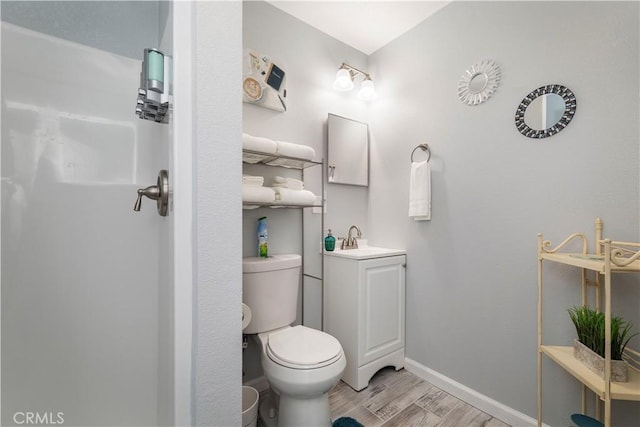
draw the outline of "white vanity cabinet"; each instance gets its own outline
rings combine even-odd
[[[374,258],[363,256],[355,256],[357,249],[352,251],[325,252],[324,323],[324,330],[339,340],[345,353],[347,364],[342,380],[358,391],[366,387],[374,374],[380,369],[386,366],[393,366],[398,370],[404,366],[405,328],[405,276],[406,256],[403,251],[393,250],[388,251],[389,256],[381,255],[381,251],[374,251]]]

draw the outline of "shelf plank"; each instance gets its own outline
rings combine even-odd
[[[243,201],[243,206],[260,208],[258,207],[279,208],[304,208],[315,207],[320,208],[323,206],[319,204],[285,204],[276,202],[272,203],[253,202]]]
[[[304,169],[312,166],[321,165],[322,161],[314,161],[312,160],[267,153],[256,151],[243,149],[243,162],[250,164],[265,164],[271,166],[278,166],[296,169]]]
[[[602,273],[604,273],[605,269],[604,261],[603,257],[593,254],[567,253],[541,253],[541,257],[542,259],[577,267],[584,268]],[[629,265],[624,267],[617,266],[612,261],[611,266],[611,272],[640,272],[640,260],[636,260]]]
[[[541,351],[599,396],[604,400],[604,380],[590,370],[573,356],[573,347],[569,346],[555,346],[541,345]],[[633,369],[629,369],[629,381],[625,383],[615,382],[611,382],[611,399],[624,400],[640,401],[640,373]]]

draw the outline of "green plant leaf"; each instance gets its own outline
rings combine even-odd
[[[576,329],[577,336],[579,341],[602,357],[605,357],[605,314],[588,306],[575,306],[567,310],[571,319]],[[622,318],[612,316],[611,321],[611,356],[612,360],[621,360],[623,351],[633,337],[640,335],[640,333],[632,333],[632,326]]]

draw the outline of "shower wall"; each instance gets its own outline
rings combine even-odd
[[[171,354],[171,310],[171,279],[160,279],[160,271],[172,277],[171,258],[172,226],[169,219],[157,216],[154,202],[144,200],[141,213],[132,212],[137,188],[155,183],[158,169],[169,167],[169,126],[139,120],[134,113],[141,61],[2,22],[2,146],[0,150],[2,186],[1,273],[2,303],[2,425],[15,425],[17,412],[63,413],[64,425],[91,425],[132,426],[169,424],[171,395],[171,360],[161,360],[159,353]],[[157,13],[150,23],[159,35]]]

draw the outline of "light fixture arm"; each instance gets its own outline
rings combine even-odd
[[[340,68],[348,70],[351,74],[352,78],[356,77],[358,75],[363,75],[365,79],[367,79],[371,80],[371,78],[369,74],[361,70],[343,62]]]

